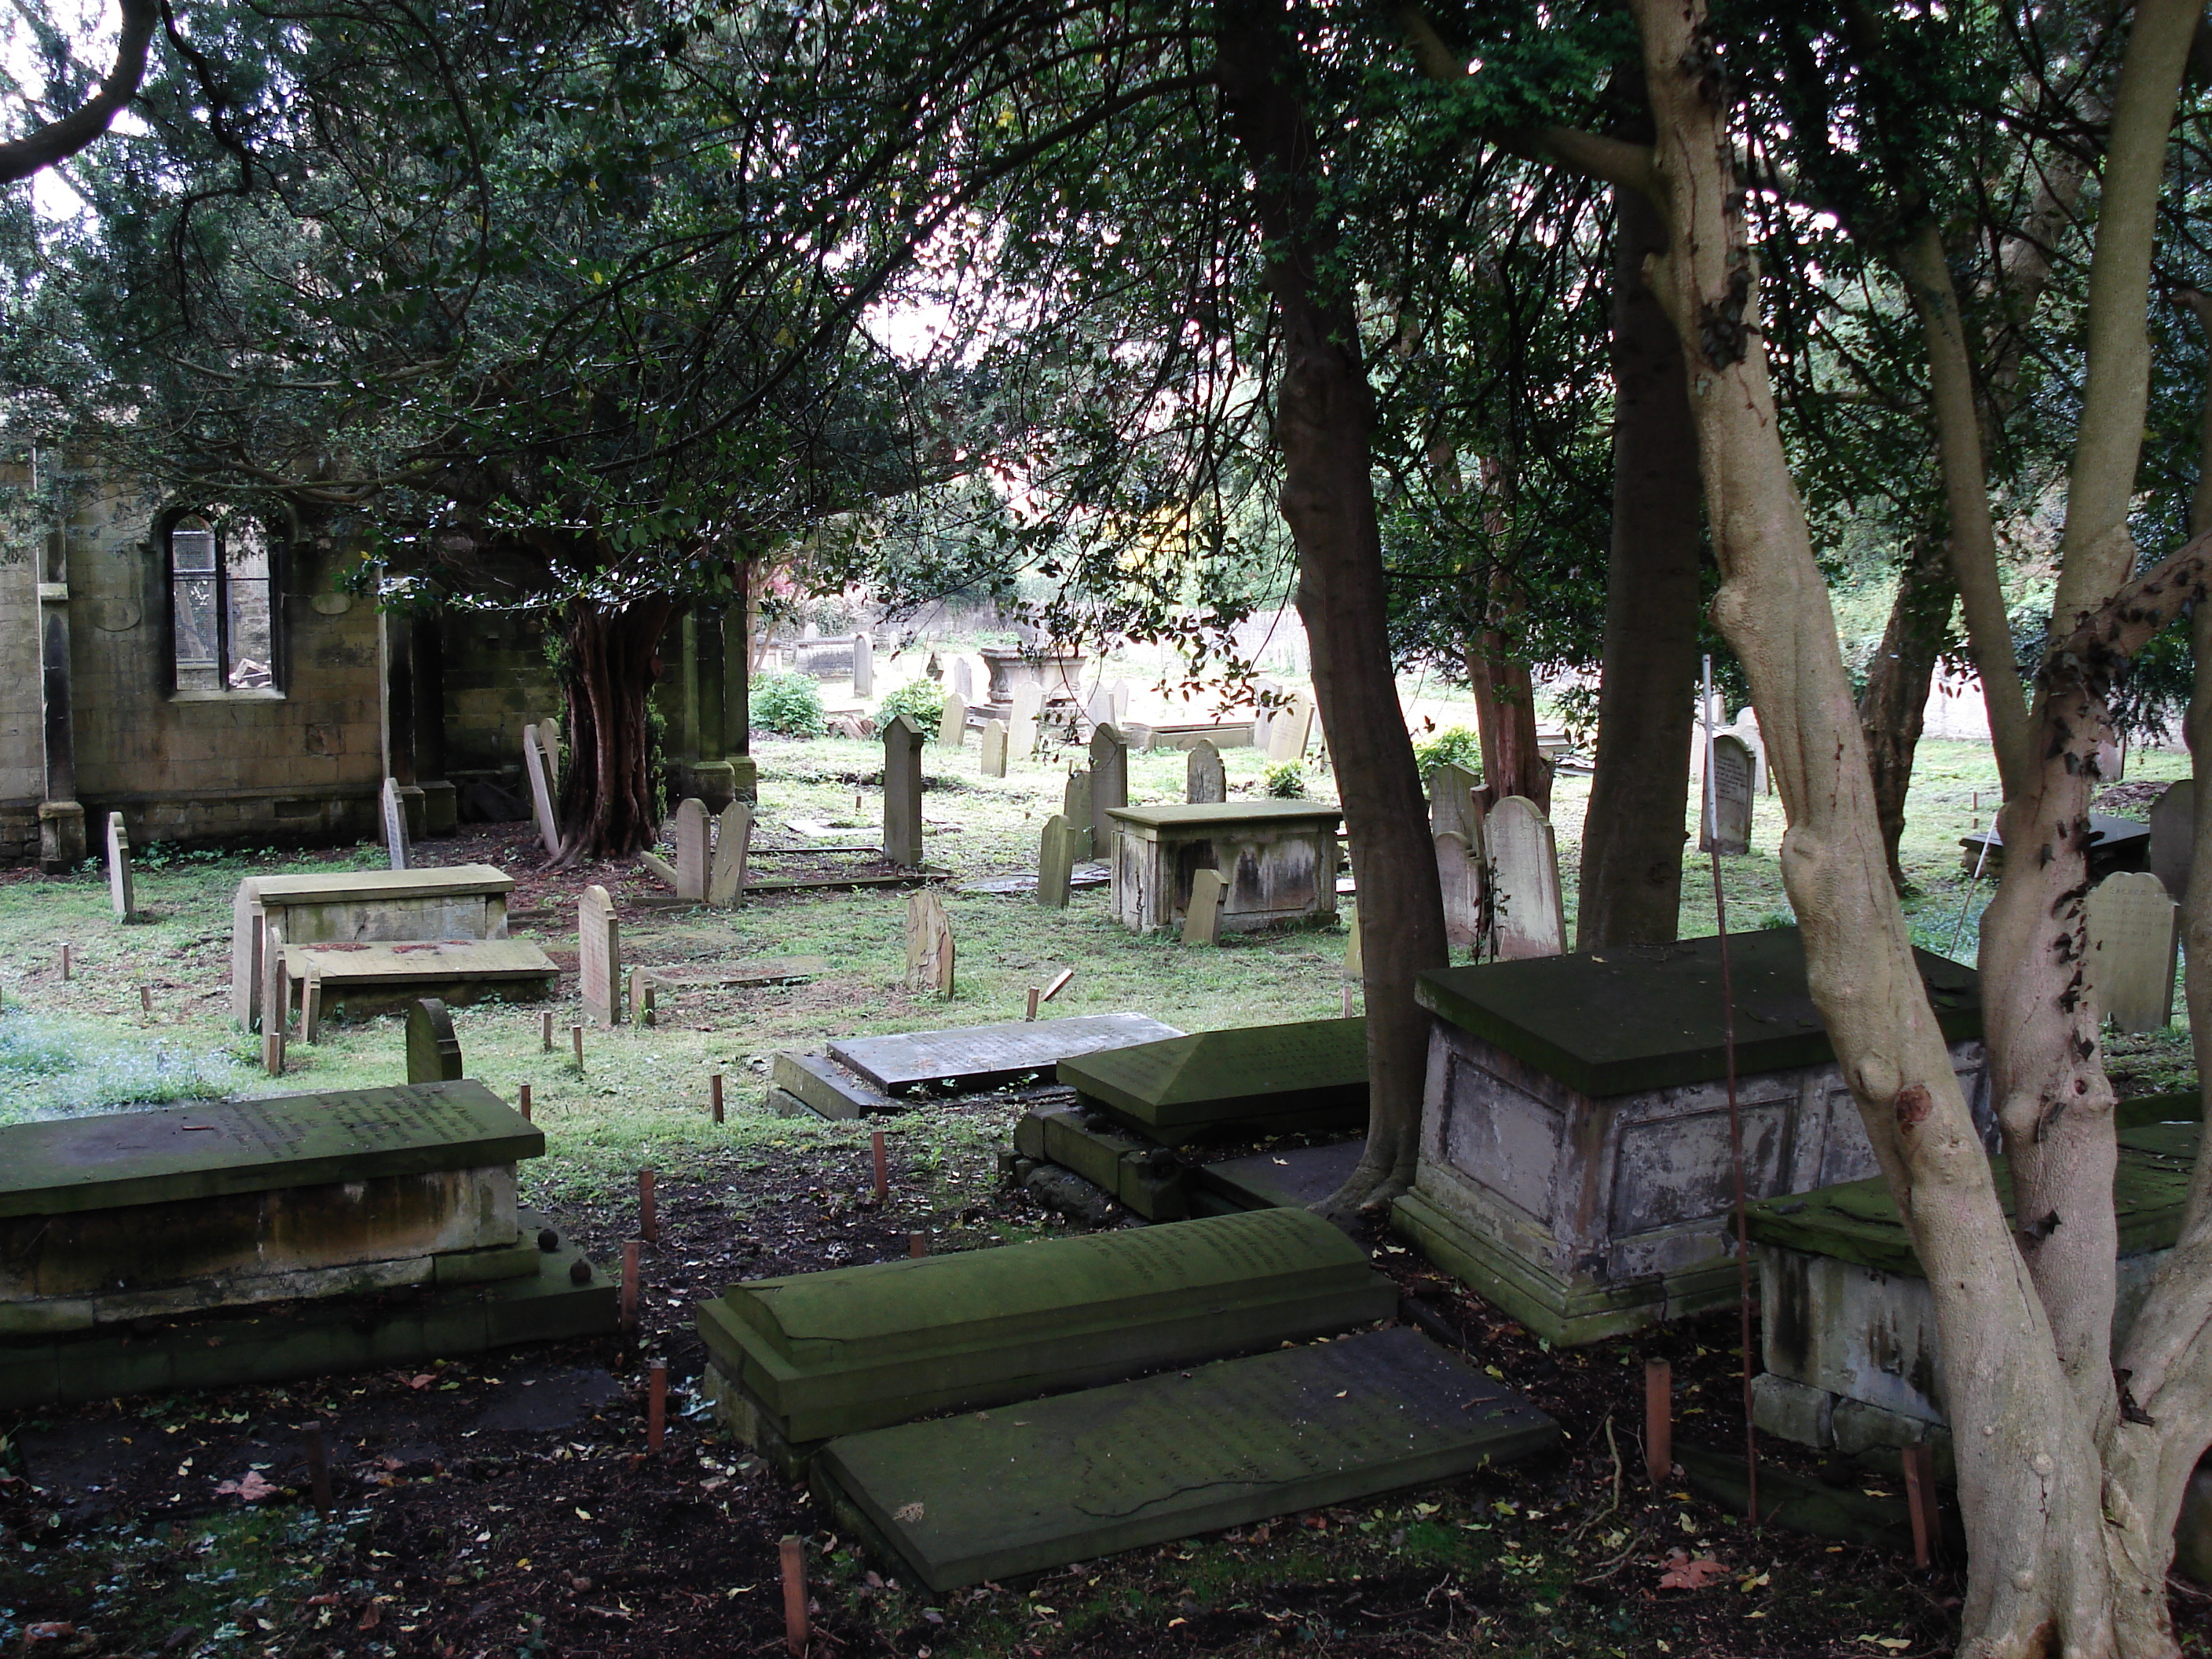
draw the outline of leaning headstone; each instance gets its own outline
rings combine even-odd
[[[1003,779],[1007,774],[1009,727],[1004,720],[993,720],[985,723],[981,735],[980,755],[980,775]]]
[[[1703,828],[1699,850],[1734,855],[1747,853],[1750,846],[1756,774],[1755,759],[1748,744],[1731,732],[1716,734],[1711,747],[1711,775],[1703,791]]]
[[[938,742],[942,748],[964,745],[968,707],[964,699],[956,691],[946,696],[938,735]]]
[[[733,800],[720,816],[712,864],[706,896],[708,905],[725,908],[738,902],[744,890],[753,823],[751,806],[743,800]]]
[[[1210,740],[1200,739],[1188,753],[1187,763],[1187,804],[1224,804],[1226,799],[1225,769],[1218,750]]]
[[[130,842],[123,814],[112,811],[108,816],[107,837],[107,864],[112,908],[118,921],[129,921],[136,913]]]
[[[856,697],[871,697],[874,695],[873,642],[871,635],[864,632],[855,634],[853,641],[852,691]]]
[[[1448,945],[1473,948],[1480,943],[1480,866],[1465,836],[1444,830],[1433,837],[1443,901]]]
[[[579,992],[587,1018],[601,1029],[611,1029],[621,1019],[621,965],[618,920],[611,898],[602,885],[589,886],[579,902]]]
[[[1219,870],[1206,868],[1193,872],[1191,895],[1185,917],[1181,939],[1183,944],[1218,945],[1225,884]]]
[[[448,1010],[440,999],[420,999],[409,1006],[406,1016],[407,1082],[410,1085],[456,1081],[465,1076],[464,1059]]]
[[[1109,722],[1097,726],[1090,743],[1092,851],[1093,857],[1111,857],[1116,823],[1109,815],[1112,809],[1127,805],[1127,747],[1121,732]]]
[[[559,721],[550,717],[538,722],[538,747],[544,762],[548,783],[554,798],[557,800],[560,787],[562,760]]]
[[[1474,793],[1480,786],[1476,774],[1454,763],[1442,763],[1432,770],[1430,781],[1431,833],[1437,835],[1449,833],[1462,836],[1471,848],[1477,842]]]
[[[907,923],[907,988],[914,992],[933,993],[948,999],[953,994],[955,981],[955,945],[940,897],[935,891],[924,888],[909,897]]]
[[[704,802],[696,798],[689,798],[679,803],[675,813],[675,890],[678,898],[696,902],[706,899],[711,857],[709,815]]]
[[[387,776],[383,781],[380,800],[382,823],[389,866],[392,871],[403,871],[411,867],[404,802],[396,779]]]
[[[1066,908],[1068,902],[1072,872],[1075,857],[1077,833],[1066,816],[1058,813],[1047,819],[1041,836],[1036,902],[1049,908]]]
[[[886,724],[883,735],[884,749],[884,855],[891,864],[908,868],[919,868],[923,861],[921,746],[925,734],[902,713]]]
[[[542,842],[549,855],[557,855],[562,848],[555,804],[555,788],[538,727],[526,725],[522,738],[524,766],[531,793],[534,816]]]
[[[1565,941],[1563,901],[1553,826],[1532,801],[1523,797],[1510,797],[1491,810],[1485,823],[1483,851],[1494,882],[1493,923],[1498,958],[1504,960],[1554,956],[1564,952]]]
[[[2194,779],[2182,779],[2170,784],[2149,808],[2149,867],[2160,879],[2169,895],[2177,901],[2184,899],[2193,860],[2194,824]]]
[[[2107,878],[2090,893],[2087,908],[2088,946],[2083,966],[2092,1004],[2124,1034],[2162,1028],[2171,1024],[2179,940],[2178,907],[2156,873],[2123,872]]]
[[[1062,813],[1072,829],[1073,857],[1079,860],[1093,858],[1098,854],[1092,832],[1092,779],[1089,770],[1079,769],[1070,771],[1065,787]]]

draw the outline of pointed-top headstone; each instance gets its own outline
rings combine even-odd
[[[1041,836],[1036,902],[1048,908],[1065,908],[1068,902],[1078,833],[1066,816],[1055,813],[1046,821]]]
[[[953,994],[955,980],[955,949],[951,932],[939,894],[927,888],[917,890],[909,899],[907,923],[907,988],[913,992],[933,993],[949,1000]]]
[[[980,775],[989,777],[1004,778],[1007,773],[1008,744],[1008,726],[1005,721],[994,720],[986,722],[981,735]]]
[[[562,848],[555,805],[555,791],[538,728],[533,725],[524,726],[522,739],[525,773],[530,791],[536,824],[547,854],[557,856]]]
[[[717,908],[728,908],[740,902],[744,884],[753,822],[752,809],[748,803],[736,799],[720,814],[706,902]]]
[[[438,999],[421,999],[408,1006],[405,1025],[407,1066],[407,1081],[410,1085],[456,1081],[465,1076],[464,1057],[447,1006]]]
[[[924,734],[903,713],[890,721],[884,730],[884,819],[882,849],[887,860],[905,868],[919,868],[923,862],[921,748]]]
[[[1200,738],[1189,751],[1187,762],[1187,802],[1193,805],[1224,803],[1226,799],[1225,769],[1219,751],[1210,740]]]
[[[381,817],[390,869],[396,871],[408,870],[411,863],[406,825],[404,805],[396,779],[387,776],[383,782],[380,797]]]
[[[946,695],[937,740],[941,747],[963,746],[968,711],[967,701],[955,690]]]
[[[611,1029],[621,1018],[621,960],[618,920],[611,897],[603,885],[588,886],[579,902],[579,993],[588,1019],[602,1029]]]
[[[675,890],[678,898],[700,902],[706,899],[710,863],[710,818],[704,801],[690,797],[679,803],[675,813]]]
[[[1127,746],[1121,732],[1109,721],[1096,726],[1090,743],[1091,823],[1093,857],[1110,856],[1116,825],[1109,814],[1111,809],[1127,805]]]
[[[130,842],[123,814],[111,811],[108,816],[107,836],[107,865],[112,908],[118,921],[129,921],[135,914],[135,896]]]
[[[1493,879],[1493,923],[1498,958],[1510,960],[1562,954],[1565,942],[1563,902],[1553,827],[1532,800],[1516,795],[1501,801],[1487,813],[1483,832],[1483,852]]]

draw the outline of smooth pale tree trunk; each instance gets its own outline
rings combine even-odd
[[[1369,459],[1373,408],[1351,295],[1330,276],[1337,228],[1322,203],[1303,69],[1281,0],[1230,0],[1217,9],[1218,76],[1232,131],[1254,177],[1253,206],[1267,243],[1267,283],[1276,307],[1283,349],[1274,414],[1285,475],[1280,506],[1299,556],[1298,606],[1309,635],[1316,698],[1337,775],[1358,897],[1371,1097],[1368,1146],[1357,1172],[1322,1208],[1339,1213],[1388,1199],[1410,1182],[1418,1151],[1428,1020],[1413,997],[1416,975],[1448,962],[1440,890],[1422,787],[1395,684],[1386,628],[1386,587]]]
[[[562,776],[561,816],[567,832],[557,867],[567,869],[595,860],[626,858],[653,845],[660,832],[649,764],[647,702],[659,672],[658,646],[679,606],[672,599],[649,599],[610,611],[588,600],[574,602],[562,623],[566,656],[562,674],[571,757]]]
[[[1903,895],[1908,886],[1899,858],[1906,800],[1934,672],[1956,596],[1944,543],[1938,529],[1923,526],[1899,575],[1897,592],[1857,708],[1868,750],[1876,810],[1893,885]]]
[[[1612,526],[1595,762],[1583,847],[1577,919],[1577,947],[1671,941],[1678,936],[1700,624],[1700,505],[1697,453],[1679,337],[1643,275],[1645,260],[1664,252],[1665,229],[1654,206],[1639,191],[1617,191],[1611,344],[1615,391]]]

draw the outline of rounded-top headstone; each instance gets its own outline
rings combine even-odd
[[[447,1008],[441,1000],[425,998],[409,1005],[406,1018],[407,1082],[417,1084],[460,1080],[465,1073],[463,1054]]]

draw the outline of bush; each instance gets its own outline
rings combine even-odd
[[[945,694],[940,683],[924,677],[906,682],[883,697],[878,705],[876,717],[879,729],[902,713],[924,731],[933,734],[941,724],[945,709]]]
[[[1415,742],[1413,747],[1420,773],[1425,781],[1440,766],[1448,763],[1459,765],[1479,777],[1481,771],[1480,735],[1459,726],[1441,730],[1427,739]]]
[[[1267,796],[1281,799],[1299,799],[1304,797],[1305,781],[1301,767],[1294,763],[1285,763],[1268,768],[1264,775],[1264,788]]]
[[[817,738],[825,732],[823,705],[818,687],[812,678],[793,673],[763,676],[753,682],[750,692],[750,724],[754,729],[793,738]]]

